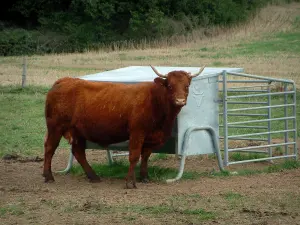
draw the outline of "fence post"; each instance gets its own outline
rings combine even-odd
[[[23,89],[26,85],[26,81],[27,69],[27,60],[25,55],[23,58],[23,65],[22,80],[22,87]]]

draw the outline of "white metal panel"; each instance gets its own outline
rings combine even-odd
[[[85,80],[96,81],[122,82],[136,83],[137,82],[150,82],[154,80],[157,76],[151,68],[150,66],[129,66],[131,67],[126,67],[118,69],[97,73],[78,77]],[[163,74],[167,74],[169,72],[176,70],[182,70],[193,73],[197,73],[201,66],[197,67],[172,67],[154,66],[158,71]],[[232,72],[241,72],[244,70],[240,68],[218,68],[206,67],[200,76],[207,75],[205,74],[219,73],[224,70]],[[197,77],[192,80],[200,79]]]

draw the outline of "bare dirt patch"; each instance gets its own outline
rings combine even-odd
[[[56,182],[49,184],[45,184],[41,175],[43,162],[34,161],[21,162],[17,159],[0,160],[0,212],[1,224],[300,224],[300,169],[285,171],[279,173],[261,174],[246,176],[214,177],[204,177],[194,180],[185,180],[172,184],[166,184],[162,182],[151,182],[147,184],[139,183],[137,190],[130,190],[124,189],[124,180],[118,179],[104,178],[101,183],[93,184],[88,182],[85,176],[65,175],[55,174]],[[205,157],[189,157],[186,164],[186,169],[201,172],[217,167],[217,162],[213,159],[205,159]],[[62,150],[57,152],[53,160],[53,171],[65,168],[68,156],[68,151]],[[88,162],[106,162],[105,151],[88,151]],[[178,160],[172,156],[164,160],[151,161],[151,165],[167,166],[176,167]],[[266,163],[257,163],[244,166],[255,168],[266,166]]]

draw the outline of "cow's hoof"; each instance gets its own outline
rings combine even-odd
[[[56,180],[53,179],[45,179],[45,183],[52,183]]]
[[[125,188],[128,189],[137,189],[137,187],[135,183],[136,182],[128,181],[130,182],[125,182]]]
[[[146,178],[141,178],[140,181],[142,183],[149,183],[149,179],[145,177]]]
[[[47,183],[53,183],[55,181],[52,175],[52,177],[45,176],[44,182]]]
[[[44,182],[47,183],[53,183],[55,181],[53,175],[51,174],[45,174],[45,172],[42,176],[44,177]]]
[[[100,177],[98,176],[92,176],[94,177],[89,177],[89,181],[92,183],[98,183],[102,181]]]

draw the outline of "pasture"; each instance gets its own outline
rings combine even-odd
[[[28,57],[27,86],[23,91],[20,87],[22,70],[22,57],[0,57],[0,158],[0,224],[300,224],[300,161],[277,161],[273,164],[265,162],[231,166],[223,173],[218,171],[216,158],[212,156],[202,156],[188,157],[182,181],[172,184],[166,184],[162,181],[175,175],[179,160],[172,155],[156,154],[152,155],[150,161],[150,177],[152,181],[148,184],[138,183],[138,190],[124,190],[124,179],[128,168],[127,157],[120,157],[113,167],[106,166],[106,152],[89,150],[87,154],[88,160],[103,179],[101,183],[93,184],[88,182],[79,166],[75,166],[69,175],[54,174],[56,181],[50,184],[43,183],[42,173],[43,143],[45,130],[44,113],[45,94],[54,81],[63,76],[79,76],[133,65],[190,66],[229,67],[243,67],[247,73],[294,80],[300,91],[300,3],[293,3],[286,5],[268,6],[249,22],[229,29],[215,28],[210,37],[201,38],[199,30],[186,37],[178,37],[181,43],[170,47],[167,40],[161,42],[159,48],[150,48],[148,42],[134,49],[126,50],[90,52],[79,54],[65,54]],[[53,171],[63,169],[68,161],[69,146],[63,139],[53,159]],[[299,148],[300,92],[297,91],[298,148]],[[233,159],[257,157],[257,155],[232,154]],[[230,174],[228,171],[239,171],[238,175]],[[278,147],[278,155],[283,150]]]

